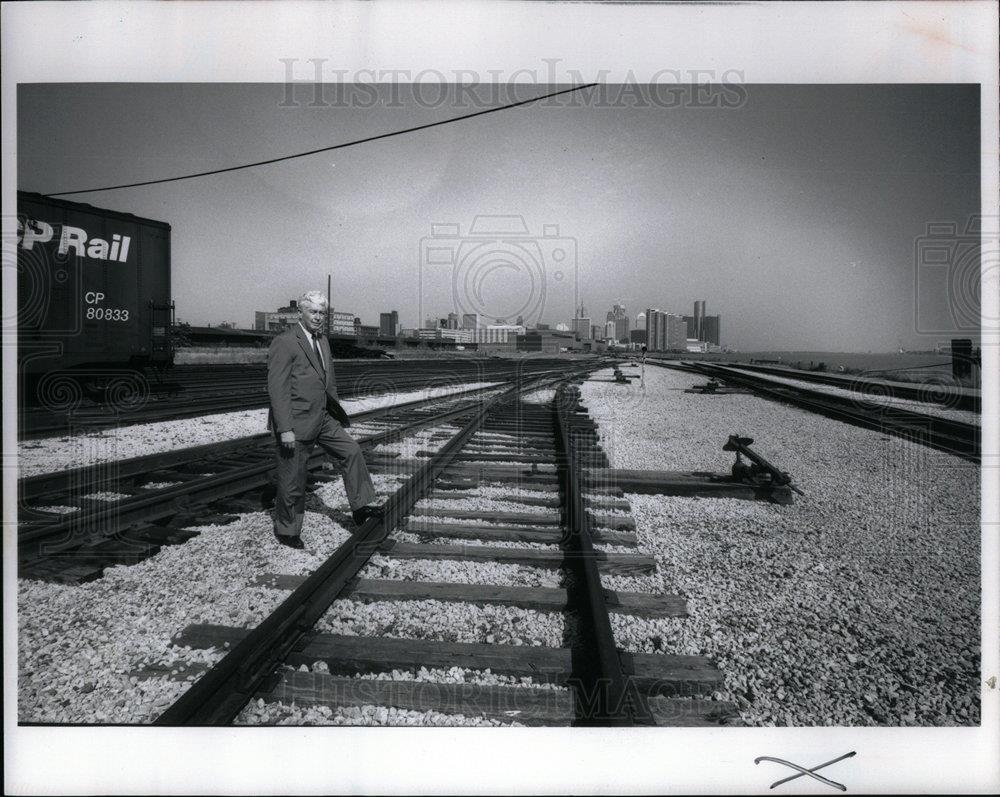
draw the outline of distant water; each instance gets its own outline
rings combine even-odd
[[[919,353],[862,353],[803,351],[759,351],[706,354],[686,354],[683,359],[702,359],[711,361],[747,362],[751,360],[780,360],[781,364],[804,369],[816,368],[820,363],[825,363],[827,371],[836,373],[841,367],[852,371],[873,372],[888,371],[887,376],[893,373],[900,375],[905,374],[910,378],[918,378],[922,373],[928,376],[939,375],[951,375],[951,359],[949,354]]]

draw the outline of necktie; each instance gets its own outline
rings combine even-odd
[[[320,350],[317,336],[313,335],[312,339],[314,350],[323,372],[325,375],[325,364]]]

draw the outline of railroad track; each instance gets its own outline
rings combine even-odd
[[[650,360],[654,365],[701,374],[749,389],[765,397],[784,402],[838,420],[896,436],[976,462],[980,462],[980,446],[981,430],[979,426],[928,413],[922,413],[866,399],[863,395],[853,398],[827,393],[802,386],[785,385],[738,369],[713,364],[697,363],[668,364]]]
[[[248,386],[244,384],[227,393],[176,396],[164,399],[152,399],[140,408],[121,413],[99,406],[65,415],[54,415],[46,411],[26,410],[20,414],[24,431],[19,439],[26,440],[49,436],[56,433],[183,419],[218,413],[233,412],[266,407],[269,401],[266,389],[259,382]],[[391,385],[368,385],[360,389],[349,386],[338,390],[340,397],[346,399],[382,395],[390,392],[449,387],[456,382],[448,377],[429,380],[426,376],[395,380]]]
[[[137,371],[125,381],[132,387],[102,403],[86,398],[68,383],[50,385],[46,407],[26,402],[18,411],[18,434],[21,441],[77,430],[179,419],[214,413],[239,411],[267,406],[266,366],[250,364],[238,366],[179,366],[172,371],[167,382],[160,383]],[[517,378],[565,369],[566,362],[547,358],[527,358],[520,360],[441,360],[359,363],[341,360],[336,363],[338,393],[343,399],[475,382],[505,382]]]
[[[739,363],[738,367],[743,370],[831,386],[858,392],[863,396],[886,397],[936,404],[949,408],[975,412],[981,412],[981,398],[979,390],[941,382],[930,381],[903,383],[864,374],[846,375],[801,370],[788,367]]]
[[[534,725],[720,725],[736,715],[732,704],[699,698],[720,687],[722,675],[705,657],[626,653],[616,647],[609,615],[622,612],[650,617],[685,616],[687,607],[680,596],[610,591],[602,586],[600,573],[649,574],[656,560],[637,551],[632,518],[610,511],[628,508],[615,487],[583,488],[585,468],[607,466],[592,423],[579,404],[579,391],[563,379],[553,404],[545,406],[521,402],[521,394],[541,384],[512,386],[454,423],[462,423],[443,447],[421,459],[401,461],[388,457],[372,466],[406,478],[385,504],[385,518],[369,520],[309,576],[262,574],[253,582],[292,591],[270,616],[253,629],[201,625],[178,629],[175,645],[229,651],[156,720],[159,725],[224,725],[234,721],[248,702],[258,700],[335,707],[374,705],[406,711],[435,711]],[[341,597],[360,602],[432,600],[466,604],[498,604],[566,614],[567,633],[562,646],[499,644],[332,634],[323,632],[323,617]],[[531,587],[359,578],[360,572],[374,555],[391,559],[448,560],[513,563],[564,572],[563,587]],[[399,671],[456,667],[521,681],[521,685],[487,683],[476,679],[462,683],[419,682],[395,677]],[[464,497],[485,483],[516,491],[527,512],[500,512],[461,507]],[[425,498],[458,499],[459,509],[417,506]],[[178,668],[166,664],[136,677],[170,676]],[[394,673],[389,680],[355,677],[367,673]],[[197,668],[186,667],[178,678],[188,678]],[[613,552],[595,545],[615,545]]]
[[[262,510],[261,490],[266,501],[274,447],[272,434],[264,433],[243,438],[24,478],[19,481],[18,555],[20,576],[75,583],[99,577],[106,565],[139,561],[157,553],[161,545],[178,543],[195,535],[182,526],[223,520],[228,512]],[[359,426],[377,421],[389,428],[358,440],[364,449],[371,449],[428,426],[442,423],[476,408],[496,388],[472,390],[442,398],[418,400],[356,414],[352,420]],[[323,465],[326,455],[317,448],[309,464],[317,469]],[[117,501],[87,497],[98,492],[119,494]]]

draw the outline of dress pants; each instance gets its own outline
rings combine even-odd
[[[294,451],[287,451],[280,443],[280,436],[276,435],[277,448],[276,489],[274,528],[276,534],[287,536],[297,536],[301,533],[305,504],[305,487],[307,476],[307,462],[314,446],[318,444],[328,455],[343,466],[343,478],[348,499],[352,511],[375,501],[376,495],[360,446],[332,417],[326,414],[320,433],[316,439],[308,441],[295,440]]]

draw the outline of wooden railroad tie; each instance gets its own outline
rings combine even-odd
[[[535,481],[543,483],[557,483],[557,474],[553,465],[546,466],[542,463],[528,463],[520,465],[497,463],[453,461],[443,470],[443,475],[450,476],[476,477],[484,481],[511,481],[516,480]],[[412,473],[425,466],[426,461],[419,459],[393,459],[365,458],[369,468],[380,473]]]
[[[560,527],[534,528],[511,526],[475,524],[447,523],[410,519],[403,528],[404,531],[432,537],[451,537],[463,539],[475,539],[517,542],[534,542],[552,544],[558,544],[566,538],[566,531]],[[594,543],[637,546],[638,540],[634,533],[609,530],[595,529],[590,532]]]
[[[40,553],[38,558],[27,560],[19,564],[18,577],[72,585],[86,583],[101,578],[106,567],[122,564],[129,565],[143,561],[159,553],[162,546],[179,544],[201,534],[197,531],[153,524],[122,531],[115,537],[62,550],[54,550],[50,553]]]
[[[575,718],[574,695],[568,691],[537,688],[354,679],[342,675],[394,670],[416,671],[421,667],[447,669],[454,666],[564,685],[572,676],[572,650],[568,648],[440,642],[424,640],[316,634],[289,655],[286,663],[293,667],[324,662],[333,674],[285,670],[273,691],[258,693],[266,700],[301,705],[353,706],[376,705],[401,709],[487,717],[541,725],[569,725]],[[659,654],[634,654],[618,651],[625,674],[648,698],[656,724],[687,726],[723,724],[737,714],[732,704],[719,701],[671,698],[677,696],[691,697],[709,693],[722,685],[722,674],[706,657]],[[208,625],[189,626],[174,638],[173,644],[198,649],[233,647],[250,629]],[[171,666],[170,678],[183,679],[184,673]],[[152,665],[161,674],[168,665]]]
[[[402,710],[476,716],[533,726],[571,726],[575,719],[575,700],[573,692],[538,688],[423,682],[349,679],[320,673],[292,671],[284,674],[272,692],[259,695],[267,702],[293,703],[297,705],[356,706],[375,705]],[[735,708],[732,704],[702,699],[676,699],[651,697],[647,699],[655,725],[665,727],[709,727],[725,725],[735,716]]]
[[[517,477],[502,477],[495,479],[485,478],[481,479],[477,476],[468,476],[461,474],[445,474],[442,479],[435,482],[434,489],[453,490],[470,490],[485,486],[493,486],[514,485],[522,492],[528,491],[545,495],[559,494],[561,488],[557,481],[553,480],[546,481],[522,479]]]
[[[652,494],[676,496],[690,496],[720,498],[734,498],[746,500],[768,500],[780,504],[792,504],[792,492],[787,486],[775,485],[754,485],[736,480],[730,475],[701,472],[637,470],[606,468],[591,468],[586,470],[585,481],[587,491],[595,491],[601,488],[618,489],[626,493]]]
[[[536,526],[558,526],[561,522],[560,515],[556,513],[500,512],[492,513],[486,518],[483,510],[466,510],[446,508],[424,507],[414,507],[410,512],[410,516],[430,516],[466,520],[486,520],[490,522],[528,524]]]
[[[560,496],[519,495],[509,494],[499,499],[521,505],[542,507],[554,509],[559,509],[564,505]],[[428,496],[432,499],[463,500],[476,496],[470,496],[461,490],[454,490],[450,488],[442,489],[436,484]]]
[[[520,495],[511,493],[500,499],[511,503],[557,509],[561,508],[565,505],[561,496]],[[435,499],[462,500],[472,497],[486,497],[484,496],[469,496],[461,490],[473,489],[474,484],[464,485],[458,488],[447,486],[443,487],[437,482],[428,498]],[[625,500],[599,500],[585,496],[585,504],[599,510],[622,511],[631,512],[631,505]]]
[[[550,587],[513,587],[463,583],[407,581],[388,579],[353,579],[339,597],[362,601],[435,600],[450,602],[465,602],[479,605],[490,604],[513,606],[541,611],[563,611],[570,608],[566,589]],[[684,617],[688,615],[686,598],[671,594],[658,595],[604,589],[604,596],[610,612],[649,618]],[[250,584],[254,586],[264,586],[276,589],[293,590],[302,584],[306,576],[267,573],[257,576]]]
[[[561,516],[557,513],[545,514],[538,513],[496,512],[485,514],[483,510],[465,510],[445,508],[417,507],[411,510],[411,516],[429,516],[465,520],[485,520],[489,522],[542,526],[558,526],[562,524]],[[592,512],[591,517],[593,526],[619,530],[635,530],[635,521],[631,516],[598,514]]]
[[[532,549],[504,548],[475,545],[432,545],[401,543],[388,539],[379,550],[381,554],[392,558],[471,561],[487,561],[531,566],[549,569],[559,569],[564,565],[565,557],[563,551]],[[598,567],[601,573],[627,575],[649,575],[655,572],[656,564],[654,557],[645,554],[609,553],[598,551],[595,556]]]

